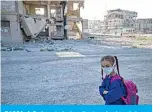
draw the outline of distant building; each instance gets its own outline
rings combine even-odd
[[[90,33],[102,33],[103,32],[104,22],[100,20],[89,20],[88,23],[88,28]]]
[[[105,32],[117,35],[121,35],[122,33],[123,31],[124,33],[124,28],[126,29],[130,29],[130,27],[132,32],[134,28],[137,15],[137,12],[133,11],[118,9],[115,10],[109,10],[108,9],[107,14],[104,18],[104,20]]]
[[[137,32],[139,32],[147,34],[151,34],[152,32],[152,18],[148,18],[144,19],[137,19],[135,24],[135,28]]]
[[[83,32],[88,32],[88,19],[83,19]]]

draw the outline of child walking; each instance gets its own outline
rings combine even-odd
[[[119,76],[119,69],[118,60],[116,56],[104,56],[101,60],[101,68],[102,78],[103,82],[102,80],[102,84],[103,85],[99,86],[99,90],[100,94],[103,98],[105,101],[105,105],[125,105],[124,100],[123,102],[122,97],[125,97],[126,95],[126,89],[123,83],[123,79],[120,77]],[[105,78],[103,78],[103,73],[107,74],[106,75]],[[118,73],[115,72],[115,68],[117,68]],[[114,79],[116,80],[111,80]]]

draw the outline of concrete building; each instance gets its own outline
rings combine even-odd
[[[104,18],[105,30],[105,32],[112,34],[118,35],[122,35],[120,34],[124,31],[124,27],[126,30],[126,28],[130,29],[131,27],[131,31],[133,31],[135,22],[136,21],[137,13],[137,12],[125,10],[120,9],[116,9],[114,10],[109,10],[108,9],[107,14]]]
[[[150,34],[152,33],[152,18],[148,18],[146,19],[137,19],[135,24],[135,28],[137,32],[141,33]]]
[[[71,38],[74,39],[80,39],[82,38],[83,26],[83,20],[80,15],[80,8],[83,8],[84,6],[84,0],[75,0],[73,1],[68,1],[67,4],[67,23],[68,27],[67,32],[67,36],[70,40]]]
[[[78,38],[82,38],[82,19],[80,16],[80,7],[84,7],[83,6],[84,1],[64,1],[60,0],[56,1],[29,1],[25,0],[23,1],[1,1],[1,30],[1,35],[2,33],[1,39],[2,43],[6,45],[7,44],[11,45],[16,44],[21,44],[25,41],[30,40],[35,40],[39,38],[41,35],[46,36],[46,39],[65,39],[69,36],[69,32],[75,33],[75,35],[78,34]],[[66,26],[68,25],[73,29],[67,29]],[[75,10],[73,6],[73,4],[75,6]]]
[[[103,31],[104,27],[104,22],[100,20],[90,20],[89,19],[88,24],[89,33],[103,33],[104,29]]]
[[[23,40],[22,42],[22,37],[20,27],[19,21],[18,14],[24,13],[24,10],[20,9],[19,8],[21,4],[21,2],[13,1],[1,1],[1,41],[2,45],[4,44],[9,46],[14,45],[18,45],[22,44]]]
[[[44,30],[43,31],[47,33],[46,36],[48,36],[48,39],[63,39],[64,37],[64,21],[66,21],[66,19],[64,19],[64,11],[66,6],[66,2],[64,1],[23,1],[24,7],[23,7],[26,11],[26,15],[30,15],[30,17],[34,17],[33,16],[39,20],[40,18],[41,20],[45,19],[49,21],[46,27],[46,23],[45,25],[44,23],[45,27],[43,27]],[[42,23],[44,22],[40,22],[39,27]],[[42,31],[42,29],[39,29],[39,31]],[[36,26],[38,24],[37,22]]]
[[[89,32],[88,29],[88,19],[83,19],[83,32]]]

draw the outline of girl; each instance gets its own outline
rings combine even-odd
[[[102,96],[105,101],[105,105],[125,105],[125,104],[122,99],[122,97],[126,96],[126,91],[125,87],[123,83],[123,79],[121,78],[119,78],[115,80],[111,81],[112,78],[118,77],[119,73],[119,71],[118,60],[116,56],[105,56],[101,59],[101,63],[102,79],[103,81],[101,86],[99,86],[100,95]],[[114,70],[116,66],[117,67],[118,75]],[[103,71],[106,75],[106,76],[104,79],[103,76]]]

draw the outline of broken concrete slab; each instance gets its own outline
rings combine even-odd
[[[21,21],[22,27],[26,34],[26,35],[32,37],[30,38],[35,38],[45,27],[47,24],[48,23],[46,18],[40,18],[28,16],[21,16]]]

